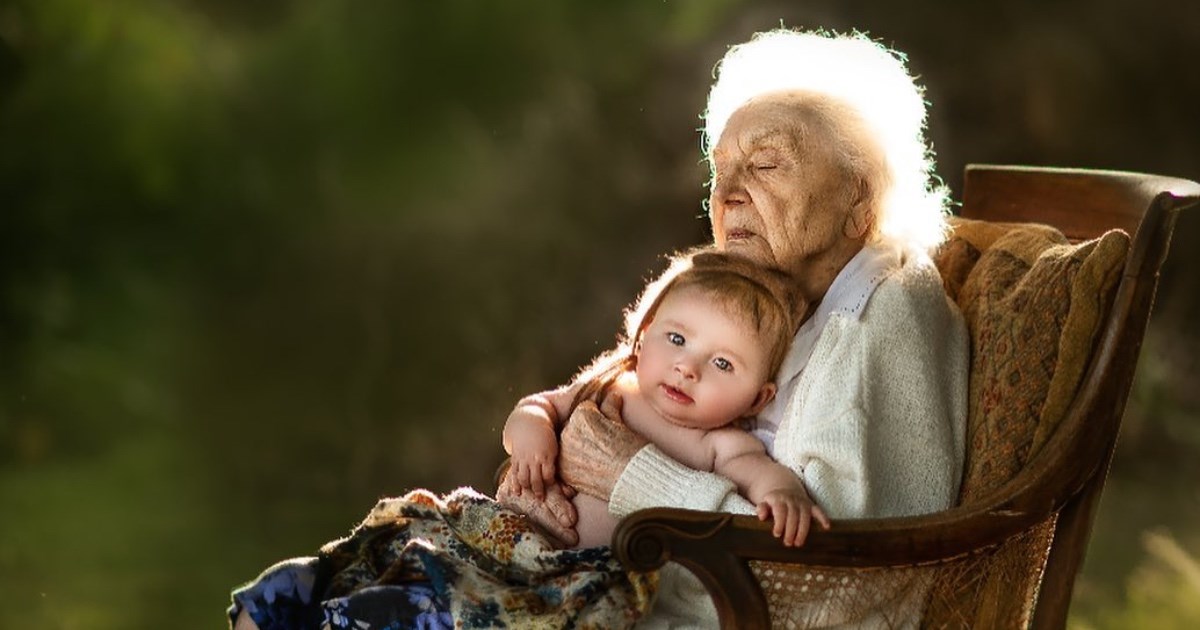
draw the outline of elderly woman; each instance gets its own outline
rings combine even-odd
[[[923,139],[925,104],[901,57],[864,37],[778,31],[756,35],[750,42],[731,48],[720,64],[706,112],[705,145],[713,175],[709,208],[716,246],[790,272],[810,307],[777,379],[778,396],[758,417],[758,431],[772,455],[802,478],[813,500],[832,518],[888,517],[929,513],[953,506],[963,466],[969,343],[961,316],[947,297],[927,251],[941,242],[946,232],[943,188],[931,186],[930,154]],[[752,514],[752,507],[726,478],[686,468],[622,426],[611,410],[607,419],[574,420],[563,430],[560,467],[565,481],[580,490],[609,500],[611,513],[620,517],[642,508],[665,506]],[[715,625],[715,612],[695,577],[669,564],[655,607],[642,626]],[[826,618],[831,625],[852,622],[868,625],[918,612],[919,596],[900,597],[884,592],[874,610],[868,604],[858,618]],[[546,526],[570,536],[560,524],[544,518]]]
[[[777,379],[778,395],[759,415],[757,431],[773,457],[799,475],[815,503],[834,519],[915,515],[949,508],[956,498],[963,462],[968,343],[963,320],[943,291],[940,276],[926,253],[945,237],[945,191],[931,184],[931,159],[923,137],[925,104],[901,57],[866,38],[780,30],[757,35],[749,42],[732,48],[721,62],[706,114],[705,145],[713,174],[709,207],[716,246],[791,274],[809,306]],[[644,507],[669,506],[750,514],[754,511],[729,479],[685,467],[622,425],[616,400],[603,404],[607,416],[574,416],[561,433],[560,471],[567,486],[608,500],[610,512],[619,517]],[[639,622],[640,627],[716,627],[716,612],[696,579],[678,566],[667,565],[650,615]],[[909,621],[919,605],[919,589],[862,588],[863,613],[853,617],[812,615],[823,623],[873,625]],[[510,478],[500,491],[551,531],[571,540],[569,502],[559,493],[537,503],[529,492],[513,498]],[[266,575],[286,583],[269,592],[297,591],[306,602],[311,588],[278,571]],[[235,593],[237,627],[255,627],[240,604]],[[814,508],[809,504],[801,516],[806,531]]]

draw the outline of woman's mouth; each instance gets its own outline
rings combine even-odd
[[[753,236],[753,233],[745,229],[737,228],[739,229],[734,229],[727,232],[726,237],[727,241],[734,241],[747,239]]]
[[[693,403],[692,397],[675,387],[667,385],[662,385],[662,388],[666,396],[673,401],[680,404],[689,405]]]

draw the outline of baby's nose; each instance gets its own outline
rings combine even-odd
[[[684,358],[676,362],[675,368],[682,376],[690,380],[695,380],[698,371],[692,360]]]

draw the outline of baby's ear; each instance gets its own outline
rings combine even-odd
[[[757,415],[768,404],[772,401],[776,393],[776,386],[774,382],[768,382],[762,386],[750,410],[746,415],[749,416]]]

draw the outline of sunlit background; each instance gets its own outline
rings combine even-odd
[[[305,554],[351,527],[378,497],[415,488],[487,487],[501,453],[498,428],[517,397],[557,384],[613,339],[621,310],[669,250],[709,239],[699,200],[705,196],[697,126],[713,65],[728,45],[777,25],[863,29],[905,52],[927,86],[939,173],[959,196],[963,164],[981,162],[1112,168],[1200,178],[1200,74],[1195,63],[1200,4],[1186,0],[1019,0],[981,3],[941,0],[495,2],[324,0],[0,0],[0,628],[219,628],[230,588],[282,557]],[[1071,615],[1076,628],[1194,627],[1200,616],[1200,399],[1198,353],[1200,215],[1181,217],[1111,475]]]

